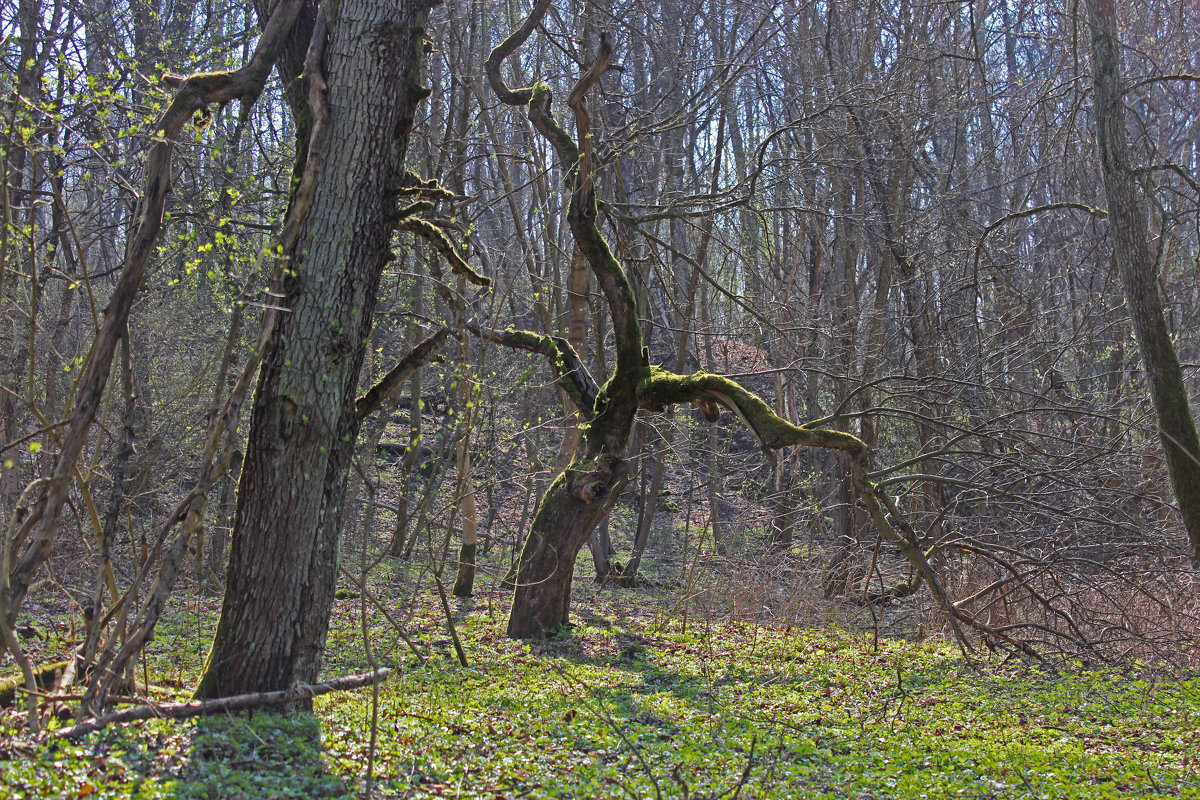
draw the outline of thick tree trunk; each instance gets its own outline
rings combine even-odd
[[[358,429],[355,396],[380,273],[389,256],[389,238],[396,220],[395,190],[399,187],[415,107],[426,93],[419,84],[427,4],[422,0],[343,0],[330,21],[324,71],[328,88],[328,132],[313,200],[289,259],[283,304],[288,308],[272,334],[258,382],[246,456],[239,486],[225,598],[212,649],[196,696],[203,698],[285,689],[297,683],[315,683],[320,670],[337,571],[337,553],[347,475]]]
[[[1131,167],[1125,127],[1121,62],[1116,22],[1116,10],[1113,0],[1088,0],[1087,6],[1092,32],[1091,46],[1098,143],[1116,261],[1124,287],[1134,329],[1141,351],[1169,472],[1184,524],[1190,538],[1195,562],[1200,565],[1200,444],[1178,358],[1168,329],[1156,274],[1158,267],[1147,229],[1141,193]]]
[[[507,631],[511,638],[544,638],[568,622],[572,578],[577,555],[599,523],[609,512],[628,476],[628,465],[623,459],[607,458],[593,463],[589,470],[578,462],[556,478],[547,491],[539,507],[517,564],[514,600]]]

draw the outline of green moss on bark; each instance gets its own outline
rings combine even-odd
[[[655,410],[679,403],[694,403],[711,416],[714,403],[730,410],[756,433],[764,449],[775,449],[791,445],[813,446],[841,450],[856,456],[864,455],[868,449],[861,439],[845,432],[793,424],[775,414],[766,402],[728,377],[700,371],[687,376],[675,374],[656,366],[648,366],[636,390],[643,406]]]
[[[533,86],[529,107],[529,116],[539,131],[549,140],[567,169],[573,174],[580,156],[579,148],[572,137],[560,125],[550,112],[553,97],[551,89],[547,83],[540,81]]]

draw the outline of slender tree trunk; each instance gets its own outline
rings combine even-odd
[[[471,433],[476,415],[475,394],[476,381],[469,371],[470,353],[463,317],[460,313],[458,323],[458,354],[460,369],[458,378],[457,419],[465,428],[457,447],[456,462],[457,479],[455,496],[459,505],[458,512],[461,518],[461,540],[456,577],[452,592],[457,597],[469,597],[473,595],[478,543],[478,519],[470,448],[471,444]],[[458,296],[463,297],[466,291],[465,280],[459,277]]]
[[[1157,279],[1157,265],[1147,229],[1145,207],[1131,166],[1125,126],[1120,46],[1117,34],[1116,8],[1113,0],[1087,0],[1088,16],[1092,31],[1091,47],[1098,143],[1116,262],[1123,284],[1134,328],[1140,347],[1172,484],[1192,547],[1194,561],[1200,566],[1200,444],[1178,358],[1170,336]]]
[[[400,469],[401,490],[397,499],[396,519],[388,552],[390,558],[405,558],[412,548],[408,539],[412,486],[412,472],[418,459],[421,448],[423,418],[421,373],[418,369],[410,379],[409,433],[408,447]],[[414,319],[419,319],[424,310],[424,300],[425,282],[424,267],[420,259],[413,259],[414,285],[411,304]],[[410,340],[414,347],[420,337],[415,321],[410,332]]]

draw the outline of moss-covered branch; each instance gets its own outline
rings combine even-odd
[[[710,421],[715,421],[721,407],[730,410],[752,431],[765,451],[796,445],[840,450],[851,456],[855,490],[881,536],[896,546],[917,572],[917,578],[907,590],[915,591],[922,582],[928,586],[957,639],[966,648],[967,641],[962,629],[964,624],[995,640],[1003,641],[1028,655],[1033,654],[1027,645],[979,621],[952,602],[933,566],[918,545],[915,533],[905,522],[901,511],[892,498],[868,478],[870,455],[865,442],[849,433],[806,425],[795,425],[781,418],[760,398],[733,380],[724,376],[701,372],[686,376],[675,374],[657,367],[647,367],[637,390],[643,409],[660,410],[672,404],[693,403],[700,407]]]
[[[491,280],[472,269],[440,227],[419,217],[408,216],[399,221],[398,228],[426,239],[450,266],[454,273],[479,286],[491,286]]]
[[[410,170],[404,173],[399,184],[394,190],[395,194],[399,196],[417,196],[432,201],[451,201],[467,199],[456,194],[449,189],[441,185],[437,178],[423,179],[416,173]]]
[[[652,366],[647,369],[637,388],[642,407],[651,410],[661,410],[667,406],[682,403],[693,403],[700,407],[710,421],[716,420],[717,406],[728,408],[753,432],[764,450],[773,450],[792,445],[798,445],[840,450],[858,459],[866,456],[867,448],[864,442],[851,434],[834,430],[793,424],[775,414],[766,402],[728,377],[704,372],[683,376]]]
[[[508,87],[500,73],[502,63],[520,48],[544,18],[551,4],[549,0],[537,0],[529,15],[517,29],[492,50],[485,63],[485,72],[493,90],[501,101],[509,105],[524,106],[530,104],[535,87],[529,87],[514,89]]]
[[[538,82],[531,89],[528,115],[535,128],[553,147],[563,167],[567,172],[567,182],[570,186],[576,177],[580,158],[580,150],[575,140],[558,122],[550,112],[553,100],[553,95],[549,85],[544,82]]]
[[[432,358],[434,354],[449,335],[449,329],[441,329],[416,344],[411,351],[398,361],[391,370],[355,402],[355,413],[360,421],[373,412],[401,383]]]
[[[582,360],[568,341],[564,337],[538,334],[534,332],[512,328],[497,330],[486,328],[473,321],[465,323],[467,330],[487,341],[545,356],[549,361],[554,371],[556,380],[562,389],[567,392],[586,421],[593,417],[596,400],[599,393],[598,385]]]
[[[635,297],[626,272],[611,251],[598,226],[596,202],[591,173],[592,165],[573,137],[562,127],[552,113],[553,96],[549,86],[541,81],[523,90],[512,90],[503,84],[498,72],[500,62],[517,51],[543,17],[548,4],[539,2],[523,25],[494,50],[489,58],[488,74],[494,90],[503,102],[513,105],[527,105],[530,122],[554,149],[566,174],[565,182],[571,195],[567,217],[575,242],[596,278],[610,311],[616,342],[616,369],[599,394],[595,420],[585,433],[588,451],[592,453],[623,451],[637,406],[636,387],[642,367],[642,342]],[[585,101],[586,95],[610,66],[612,50],[608,37],[603,36],[597,58],[576,84],[569,97],[576,112],[577,136],[586,143],[591,139]]]

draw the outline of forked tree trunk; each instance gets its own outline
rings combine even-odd
[[[600,522],[609,512],[627,476],[626,462],[613,459],[590,471],[582,471],[574,465],[554,480],[543,498],[519,558],[513,606],[506,633],[513,638],[544,638],[568,622],[571,588],[576,556]]]
[[[248,446],[239,486],[224,602],[213,645],[197,695],[202,698],[284,689],[301,682],[316,683],[321,664],[334,590],[347,475],[358,429],[354,399],[379,276],[390,254],[389,240],[396,221],[396,204],[415,107],[428,92],[419,85],[427,0],[342,0],[329,24],[324,73],[327,82],[328,130],[312,202],[289,258],[282,304],[287,307],[271,337],[255,394]]]

